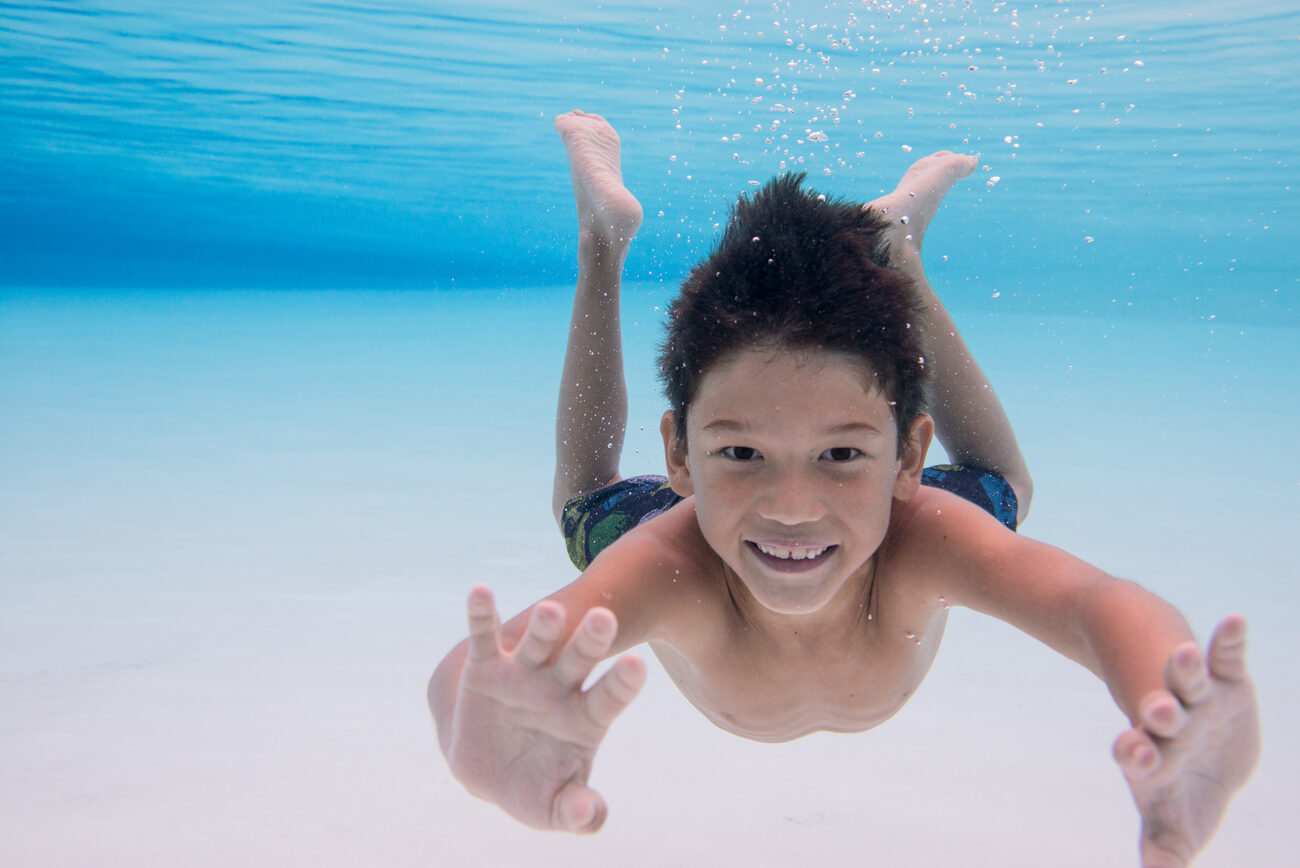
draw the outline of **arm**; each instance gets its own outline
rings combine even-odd
[[[917,531],[908,551],[934,551],[928,566],[943,578],[927,589],[952,601],[1004,619],[1099,674],[1134,725],[1114,742],[1114,755],[1126,777],[1143,821],[1141,846],[1143,865],[1170,868],[1187,865],[1214,833],[1234,793],[1248,780],[1259,755],[1259,724],[1254,690],[1245,666],[1245,620],[1236,615],[1222,620],[1204,656],[1183,617],[1168,603],[1132,583],[1118,580],[1056,548],[1015,535],[975,508],[943,492],[929,492],[930,506],[939,499],[943,510],[921,508],[913,522]]]

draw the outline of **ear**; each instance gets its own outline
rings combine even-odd
[[[915,417],[910,424],[907,438],[899,457],[900,466],[894,486],[893,497],[900,500],[908,500],[919,491],[925,458],[934,435],[934,424],[931,415],[922,413]]]
[[[661,419],[660,430],[664,443],[666,464],[670,486],[678,494],[684,497],[690,497],[694,492],[685,445],[679,441],[676,435],[676,420],[674,411],[670,410],[664,413]]]

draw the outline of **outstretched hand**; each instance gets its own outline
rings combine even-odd
[[[547,600],[535,605],[524,634],[512,652],[502,649],[498,617],[490,589],[479,585],[468,595],[469,647],[459,682],[447,759],[454,774],[474,794],[494,802],[518,820],[536,828],[595,833],[605,820],[606,806],[600,795],[586,786],[595,752],[611,722],[633,699],[645,681],[645,664],[636,655],[624,655],[586,692],[581,687],[595,666],[607,655],[617,632],[617,620],[607,608],[589,609],[567,643],[556,652],[566,624],[564,606]]]
[[[1245,662],[1246,621],[1234,614],[1221,621],[1208,649],[1208,662],[1194,642],[1180,645],[1169,656],[1164,675],[1166,689],[1151,692],[1140,704],[1138,725],[1122,734],[1115,742],[1114,754],[1129,783],[1142,818],[1141,849],[1142,868],[1184,868],[1210,839],[1226,810],[1230,797],[1247,781],[1258,759],[1260,740],[1256,700]]]

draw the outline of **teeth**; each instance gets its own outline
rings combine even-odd
[[[785,547],[759,543],[754,544],[765,554],[776,558],[799,560],[814,559],[825,553],[831,547],[825,546],[815,548],[805,547]]]

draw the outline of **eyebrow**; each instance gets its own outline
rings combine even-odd
[[[860,433],[883,434],[881,430],[875,426],[864,422],[849,422],[826,428],[823,433],[827,435],[836,435]],[[734,420],[726,419],[719,419],[704,425],[701,430],[707,432],[725,432],[744,433],[748,431],[750,426]]]

